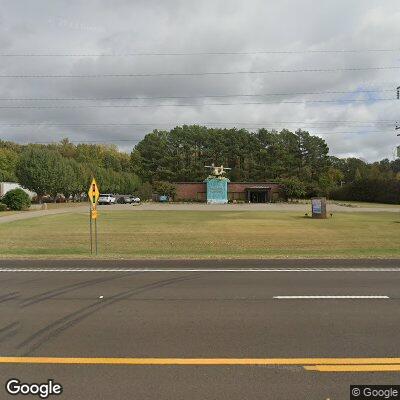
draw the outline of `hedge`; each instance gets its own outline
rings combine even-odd
[[[331,199],[339,200],[360,201],[385,203],[392,204],[396,204],[400,203],[400,181],[393,179],[379,179],[363,178],[352,183],[333,190],[330,194]]]

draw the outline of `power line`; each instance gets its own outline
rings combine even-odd
[[[116,139],[114,140],[87,140],[69,140],[69,143],[106,143],[121,142],[139,143],[142,139],[134,139],[136,140],[130,139]],[[43,141],[39,142],[31,142],[34,144],[60,144],[60,142],[50,141]]]
[[[121,139],[99,140],[69,140],[69,143],[111,143],[120,142],[133,143],[137,143],[142,142],[143,138],[139,139]],[[337,132],[312,132],[313,135],[335,135],[333,134],[346,135],[360,134],[364,135],[380,133],[380,134],[387,133],[392,133],[388,131],[349,131],[339,131]],[[42,141],[38,142],[31,142],[34,144],[60,144],[60,142],[54,141]]]
[[[322,49],[284,50],[271,50],[249,51],[209,51],[187,52],[161,52],[141,51],[137,51],[121,53],[74,53],[53,53],[49,52],[43,53],[1,53],[0,57],[124,57],[147,56],[197,56],[214,55],[218,56],[225,55],[252,55],[275,54],[314,54],[337,53],[382,53],[399,52],[400,49]]]
[[[258,94],[220,94],[189,96],[145,96],[123,97],[98,97],[74,98],[70,97],[46,98],[0,98],[0,101],[95,101],[140,100],[165,99],[191,99],[214,98],[248,97],[280,96],[314,95],[335,94],[351,94],[372,93],[393,92],[393,89],[378,89],[374,90],[364,90],[342,91],[329,91],[307,92],[264,93]]]
[[[357,130],[359,131],[339,131],[323,132],[319,132],[314,129],[312,130],[316,132],[310,132],[308,133],[324,135],[341,134],[370,134],[381,133],[379,134],[388,133],[392,133],[392,131],[386,130],[381,130],[363,131]],[[144,138],[136,140],[137,139],[111,139],[107,140],[108,142],[119,141],[140,141]]]
[[[247,126],[245,125],[254,126],[265,126],[274,124],[319,125],[342,124],[342,125],[346,124],[351,126],[358,125],[365,126],[365,124],[374,125],[389,125],[394,124],[397,120],[381,120],[371,121],[349,120],[322,120],[313,122],[303,121],[276,121],[254,122],[226,122],[216,121],[184,122],[138,123],[63,123],[43,122],[21,123],[0,123],[0,126],[17,127],[34,126],[39,127],[43,126],[56,127],[121,127],[144,126],[180,126],[187,125],[185,126],[196,125],[200,126],[213,125],[229,125],[236,126],[234,125]]]
[[[314,134],[326,135],[337,134],[370,134],[381,133],[379,134],[385,133],[389,133],[389,131],[386,131],[377,130],[373,131],[347,131],[329,132],[315,132]]]
[[[225,103],[214,103],[170,104],[158,104],[136,105],[67,105],[45,106],[0,106],[0,109],[60,109],[105,108],[143,108],[166,107],[191,107],[214,106],[225,106],[248,105],[259,105],[282,104],[303,104],[326,103],[368,103],[382,101],[394,101],[397,99],[391,98],[377,98],[379,99],[363,100],[321,100],[299,101],[282,101],[260,102],[247,102]]]
[[[42,75],[38,74],[30,75],[0,75],[0,78],[37,78],[41,79],[52,78],[97,78],[120,77],[135,77],[139,78],[144,77],[166,77],[199,76],[213,76],[230,75],[257,74],[284,73],[318,73],[331,72],[354,71],[386,70],[395,70],[400,69],[400,66],[383,66],[381,67],[348,67],[342,68],[338,67],[332,68],[315,68],[271,70],[257,71],[222,71],[206,72],[168,73],[137,73],[115,74],[88,74],[66,75]]]

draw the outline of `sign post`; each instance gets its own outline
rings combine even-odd
[[[97,203],[99,196],[99,190],[95,179],[93,178],[90,186],[88,192],[89,199],[90,205],[90,215],[89,213],[90,221],[90,250],[93,255],[93,223],[94,225],[94,240],[95,254],[97,255],[98,251],[97,242],[97,219],[98,215],[97,208]]]

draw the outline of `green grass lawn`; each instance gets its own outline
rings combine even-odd
[[[219,213],[215,211],[102,211],[98,220],[99,242],[99,257],[111,258],[172,257],[180,258],[233,257],[254,258],[283,257],[400,257],[399,235],[400,231],[400,214],[383,212],[369,213],[336,213],[333,217],[326,220],[315,220],[308,218],[297,212],[265,212],[227,211]],[[88,215],[84,213],[72,213],[41,217],[7,223],[0,225],[0,255],[4,257],[88,257],[89,239]]]

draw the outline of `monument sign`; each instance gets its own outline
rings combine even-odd
[[[222,165],[219,167],[213,164],[210,166],[206,166],[206,168],[211,168],[211,173],[205,181],[207,188],[207,204],[224,204],[228,203],[228,185],[229,179],[223,176],[229,168],[224,168]]]
[[[311,199],[312,211],[312,217],[315,218],[323,219],[327,218],[326,203],[326,199],[325,197],[321,197],[319,198],[313,198]]]

